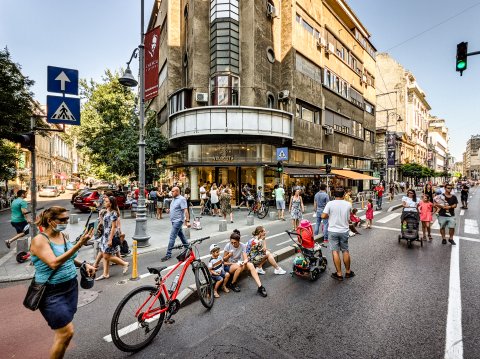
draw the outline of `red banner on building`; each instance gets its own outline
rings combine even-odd
[[[146,33],[144,42],[145,50],[145,79],[144,83],[145,91],[145,101],[153,98],[157,96],[158,92],[159,58],[159,49],[160,31],[160,27],[158,27]]]

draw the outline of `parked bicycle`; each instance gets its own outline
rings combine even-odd
[[[269,207],[265,201],[256,201],[254,205],[250,207],[250,209],[248,215],[253,214],[251,213],[256,214],[259,219],[262,219],[266,217],[269,211]]]
[[[163,323],[174,323],[172,316],[177,313],[180,308],[181,304],[177,297],[187,269],[191,265],[194,275],[198,295],[202,304],[205,308],[210,309],[214,303],[214,296],[213,281],[206,264],[201,261],[196,245],[211,237],[205,237],[193,241],[186,245],[180,245],[172,248],[185,250],[177,257],[178,262],[163,278],[160,272],[168,267],[147,267],[149,272],[156,275],[155,280],[155,286],[142,286],[131,291],[121,300],[114,313],[111,324],[111,331],[112,341],[118,349],[127,352],[136,352],[147,346],[158,333]],[[166,280],[183,264],[183,269],[175,277],[169,289],[167,289]]]

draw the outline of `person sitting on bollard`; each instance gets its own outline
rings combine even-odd
[[[230,273],[232,277],[232,282],[227,286],[235,292],[240,292],[241,290],[237,283],[240,273],[246,269],[249,270],[258,287],[258,292],[262,297],[266,297],[267,293],[261,282],[258,274],[253,263],[249,262],[246,252],[246,245],[240,242],[240,233],[236,228],[230,236],[230,243],[227,244],[224,249],[224,265],[225,271]]]
[[[226,293],[230,292],[226,285],[230,277],[230,273],[225,271],[224,265],[224,261],[222,257],[220,257],[220,247],[216,244],[212,244],[210,247],[211,258],[208,264],[208,268],[210,272],[212,278],[215,282],[214,291],[214,297],[219,298],[218,290],[221,285],[224,292]]]

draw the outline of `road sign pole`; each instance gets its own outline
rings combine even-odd
[[[32,210],[31,214],[32,222],[35,222],[36,218],[37,200],[37,193],[36,170],[36,141],[34,141],[34,145],[31,148],[31,206]],[[33,238],[37,233],[37,227],[33,223],[30,227],[30,232]],[[31,117],[31,128],[33,133],[35,134],[34,130],[36,121],[35,117]]]

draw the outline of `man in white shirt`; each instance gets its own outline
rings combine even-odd
[[[199,190],[200,194],[201,201],[200,205],[203,206],[207,197],[205,185],[204,183],[200,188]]]
[[[344,200],[345,190],[341,188],[336,188],[333,192],[335,199],[327,203],[321,215],[322,219],[328,219],[329,222],[328,233],[329,242],[336,271],[331,274],[332,278],[341,281],[343,280],[343,276],[341,266],[340,251],[343,253],[343,261],[346,273],[344,278],[350,278],[356,275],[354,272],[350,270],[350,257],[348,245],[349,233],[349,218],[352,207],[350,202]]]

